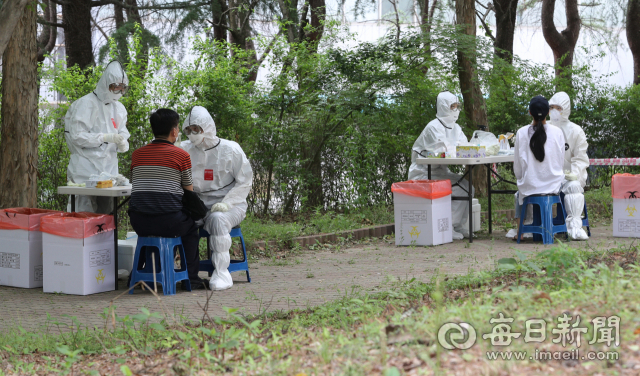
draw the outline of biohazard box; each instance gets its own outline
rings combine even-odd
[[[437,245],[452,242],[451,190],[451,184],[449,180],[432,181],[424,180],[422,181],[409,181],[392,184],[392,190],[394,197],[395,239],[397,245]]]
[[[43,283],[42,244],[42,234],[40,230],[40,220],[43,216],[61,212],[50,210],[27,208],[13,208],[0,210],[0,285],[24,288],[32,288],[41,287]]]
[[[640,175],[626,174],[617,174],[612,177],[613,216],[613,237],[635,237],[640,238]]]
[[[115,290],[115,282],[114,225],[112,216],[80,212],[82,213],[64,213],[43,218],[41,222],[41,229],[43,233],[43,270],[44,274],[43,289],[44,293],[61,293],[79,295],[86,295]]]

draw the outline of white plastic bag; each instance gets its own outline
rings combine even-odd
[[[477,146],[485,146],[487,156],[493,156],[497,155],[500,149],[499,143],[497,138],[493,133],[478,130],[473,133],[471,140],[468,142],[472,145]]]

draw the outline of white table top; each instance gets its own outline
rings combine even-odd
[[[130,196],[132,187],[130,186],[121,186],[109,188],[91,188],[81,187],[61,186],[57,188],[58,194],[78,195],[91,196],[114,197],[121,197]]]
[[[417,164],[428,165],[475,165],[486,164],[499,163],[514,162],[514,155],[506,155],[502,156],[493,156],[482,158],[417,158],[416,161]]]

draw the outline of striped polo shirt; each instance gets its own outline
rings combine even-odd
[[[177,212],[183,210],[182,197],[184,193],[183,186],[188,186],[193,184],[190,155],[186,151],[165,140],[154,140],[149,144],[133,152],[131,167],[132,192],[130,202],[130,210],[136,212],[147,214],[164,214]]]

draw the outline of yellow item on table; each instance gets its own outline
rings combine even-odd
[[[98,181],[96,188],[111,188],[113,187],[113,183],[112,180],[105,180],[103,181]]]

